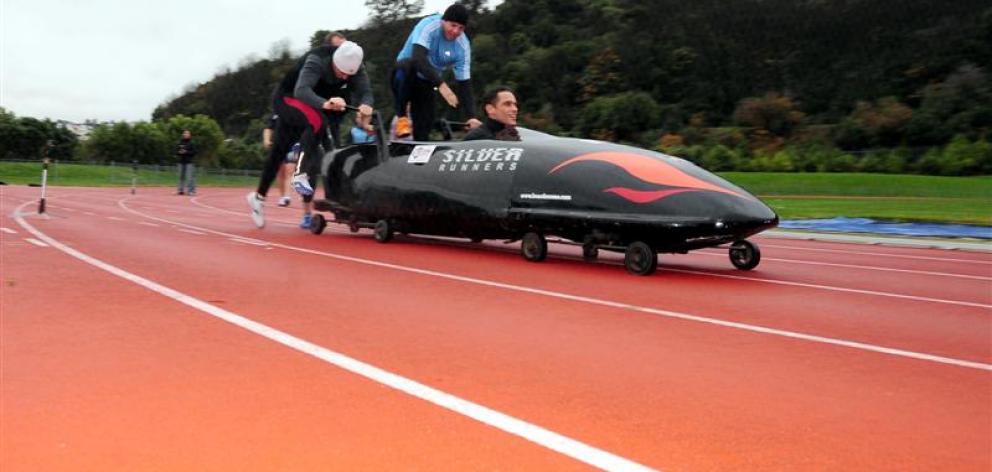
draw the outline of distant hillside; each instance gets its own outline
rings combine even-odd
[[[677,131],[694,120],[710,127],[734,123],[734,112],[743,99],[775,92],[791,99],[807,124],[841,122],[861,101],[872,102],[887,96],[913,109],[922,106],[929,86],[941,83],[963,68],[977,72],[976,98],[954,106],[971,110],[966,127],[988,127],[992,121],[989,76],[992,59],[992,7],[987,0],[636,0],[507,0],[492,11],[475,15],[468,31],[473,43],[473,81],[478,92],[497,82],[515,87],[529,124],[548,129],[587,133],[589,122],[621,101],[600,100],[628,92],[640,92],[633,103],[643,103],[649,119],[632,131],[658,130]],[[220,76],[157,108],[154,118],[203,113],[215,118],[228,135],[256,139],[258,122],[269,112],[269,96],[276,81],[295,58],[265,59]],[[396,54],[415,20],[411,19],[346,32],[365,48],[378,107],[392,115],[387,76]]]

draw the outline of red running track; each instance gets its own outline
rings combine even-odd
[[[165,189],[50,189],[47,215],[36,215],[38,189],[0,186],[2,277],[0,468],[4,470],[240,470],[465,469],[566,470],[586,468],[688,470],[992,470],[992,254],[757,238],[763,249],[763,264],[752,273],[733,270],[723,249],[660,257],[661,270],[651,278],[626,275],[617,255],[604,255],[598,263],[582,263],[577,247],[552,245],[550,260],[538,265],[522,260],[514,244],[403,237],[384,245],[333,224],[319,237],[295,228],[300,209],[268,207],[268,227],[258,231],[248,219],[243,189],[205,189],[195,198],[175,196]]]

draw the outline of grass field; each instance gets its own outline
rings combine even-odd
[[[992,176],[974,177],[944,177],[911,175],[800,173],[756,173],[728,172],[720,175],[759,196],[785,219],[847,217],[860,217],[884,220],[974,224],[992,226]],[[49,170],[49,184],[68,186],[130,186],[133,172],[129,166],[105,166],[70,164],[58,164]],[[41,163],[0,162],[0,180],[10,184],[40,183]],[[257,184],[258,175],[221,175],[216,171],[207,174],[198,168],[197,182],[199,186],[232,186],[251,187]],[[138,186],[174,186],[177,180],[175,167],[165,167],[158,171],[153,168],[141,168],[137,175]]]
[[[135,173],[129,165],[106,166],[60,163],[49,167],[48,184],[54,186],[82,186],[93,187],[116,186],[130,186]],[[40,184],[42,168],[41,162],[0,162],[0,180],[9,184]],[[259,180],[256,172],[253,176],[240,171],[227,171],[222,176],[217,169],[206,172],[201,168],[197,168],[196,182],[198,186],[255,186]],[[154,166],[145,166],[137,169],[137,186],[176,186],[178,179],[176,166],[163,166],[157,171]]]
[[[956,223],[992,226],[992,177],[947,177],[908,175],[825,173],[751,173],[733,172],[720,175],[759,196],[784,219],[848,217],[859,217],[894,221]]]

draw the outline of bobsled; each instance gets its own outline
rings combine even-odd
[[[388,141],[379,123],[374,143],[343,146],[324,155],[321,169],[325,199],[315,201],[315,210],[334,214],[330,219],[317,212],[312,219],[311,233],[321,234],[329,221],[348,225],[352,233],[370,227],[376,240],[385,244],[396,233],[462,237],[477,243],[488,238],[521,243],[521,255],[530,262],[545,260],[549,241],[580,246],[585,260],[595,260],[601,250],[623,252],[626,271],[639,275],[649,275],[657,269],[658,253],[679,253],[728,244],[731,263],[738,269],[751,270],[760,263],[760,249],[745,238],[778,225],[778,216],[758,198],[743,189],[683,159],[630,146],[593,140],[559,137],[519,127],[520,141]]]

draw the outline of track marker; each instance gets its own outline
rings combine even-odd
[[[134,274],[95,258],[63,244],[41,232],[25,221],[20,212],[27,202],[15,211],[14,218],[27,231],[68,255],[157,293],[280,344],[310,355],[340,368],[491,426],[592,466],[606,470],[649,471],[654,470],[631,460],[594,447],[533,424],[434,388],[291,335]]]
[[[17,231],[10,228],[4,227],[0,227],[0,231],[1,231],[8,234],[17,234]]]

